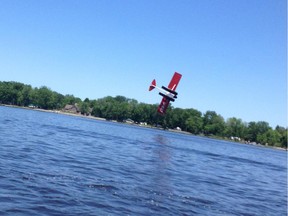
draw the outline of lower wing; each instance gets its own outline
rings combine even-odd
[[[157,109],[158,113],[163,114],[165,114],[169,104],[170,100],[165,97],[163,97],[161,102],[159,106],[158,107],[158,111]]]

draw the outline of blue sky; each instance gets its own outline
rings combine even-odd
[[[168,85],[175,70],[184,75],[178,87],[179,96],[173,106],[184,108],[195,108],[203,113],[209,110],[215,111],[226,119],[230,117],[240,118],[244,121],[267,121],[273,128],[277,125],[287,126],[287,62],[286,25],[287,5],[285,0],[169,0],[82,0],[48,0],[44,1],[34,0],[0,0],[0,81],[17,81],[37,87],[44,85],[62,94],[72,94],[83,99],[87,97],[91,99],[120,95],[147,103],[159,103],[161,98],[154,92],[147,92],[150,82],[155,78],[159,85]]]

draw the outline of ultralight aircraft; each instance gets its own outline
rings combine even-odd
[[[163,97],[161,102],[157,109],[158,113],[159,113],[163,115],[165,114],[168,107],[170,101],[174,102],[177,97],[178,93],[177,94],[176,89],[180,80],[182,76],[180,73],[176,72],[175,72],[168,86],[169,87],[162,86],[162,88],[156,86],[156,80],[154,79],[150,85],[149,90],[150,91],[154,89],[154,88],[158,89],[160,95]]]

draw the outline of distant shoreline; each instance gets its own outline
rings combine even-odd
[[[65,112],[61,110],[48,110],[37,108],[33,108],[22,106],[10,105],[4,104],[0,104],[0,106],[15,108],[19,108],[28,110],[32,110],[36,111],[45,112],[51,113],[60,114],[71,116],[86,118],[88,118],[98,120],[107,121],[105,120],[107,119],[98,117],[90,116],[86,116],[81,114],[77,114],[69,112]]]
[[[0,106],[15,108],[17,108],[29,110],[43,112],[52,113],[70,116],[85,118],[94,120],[105,121],[113,122],[122,124],[131,125],[139,127],[151,128],[152,129],[164,130],[176,133],[190,135],[203,137],[207,138],[220,140],[232,142],[234,141],[232,140],[223,138],[206,136],[196,135],[186,131],[182,131],[174,129],[167,129],[167,130],[162,128],[156,127],[149,125],[141,125],[133,123],[120,122],[113,120],[108,120],[104,118],[96,117],[90,115],[90,116],[79,114],[69,112],[65,112],[61,110],[48,110],[37,108],[32,108],[23,106],[11,105],[4,104],[0,104]],[[287,151],[288,149],[284,148],[271,146],[267,146],[259,144],[251,144],[239,141],[240,142],[234,142],[237,143],[256,146],[260,147],[271,148],[284,151]]]

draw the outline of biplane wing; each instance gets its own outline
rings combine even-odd
[[[158,107],[157,112],[163,115],[165,114],[167,109],[169,105],[169,101],[170,103],[169,99],[168,99],[165,97],[163,97],[159,106]]]
[[[160,91],[159,94],[163,97],[160,104],[157,109],[158,113],[163,114],[165,114],[171,100],[173,102],[177,98],[177,94],[179,94],[175,91],[177,87],[182,76],[182,75],[176,72],[175,72],[168,86],[168,88],[163,86],[160,88],[156,86],[156,83],[155,78],[152,82],[149,88],[149,91],[154,90],[152,89],[156,88]]]
[[[182,76],[182,75],[176,72],[175,72],[168,86],[169,89],[175,91],[177,87]]]

